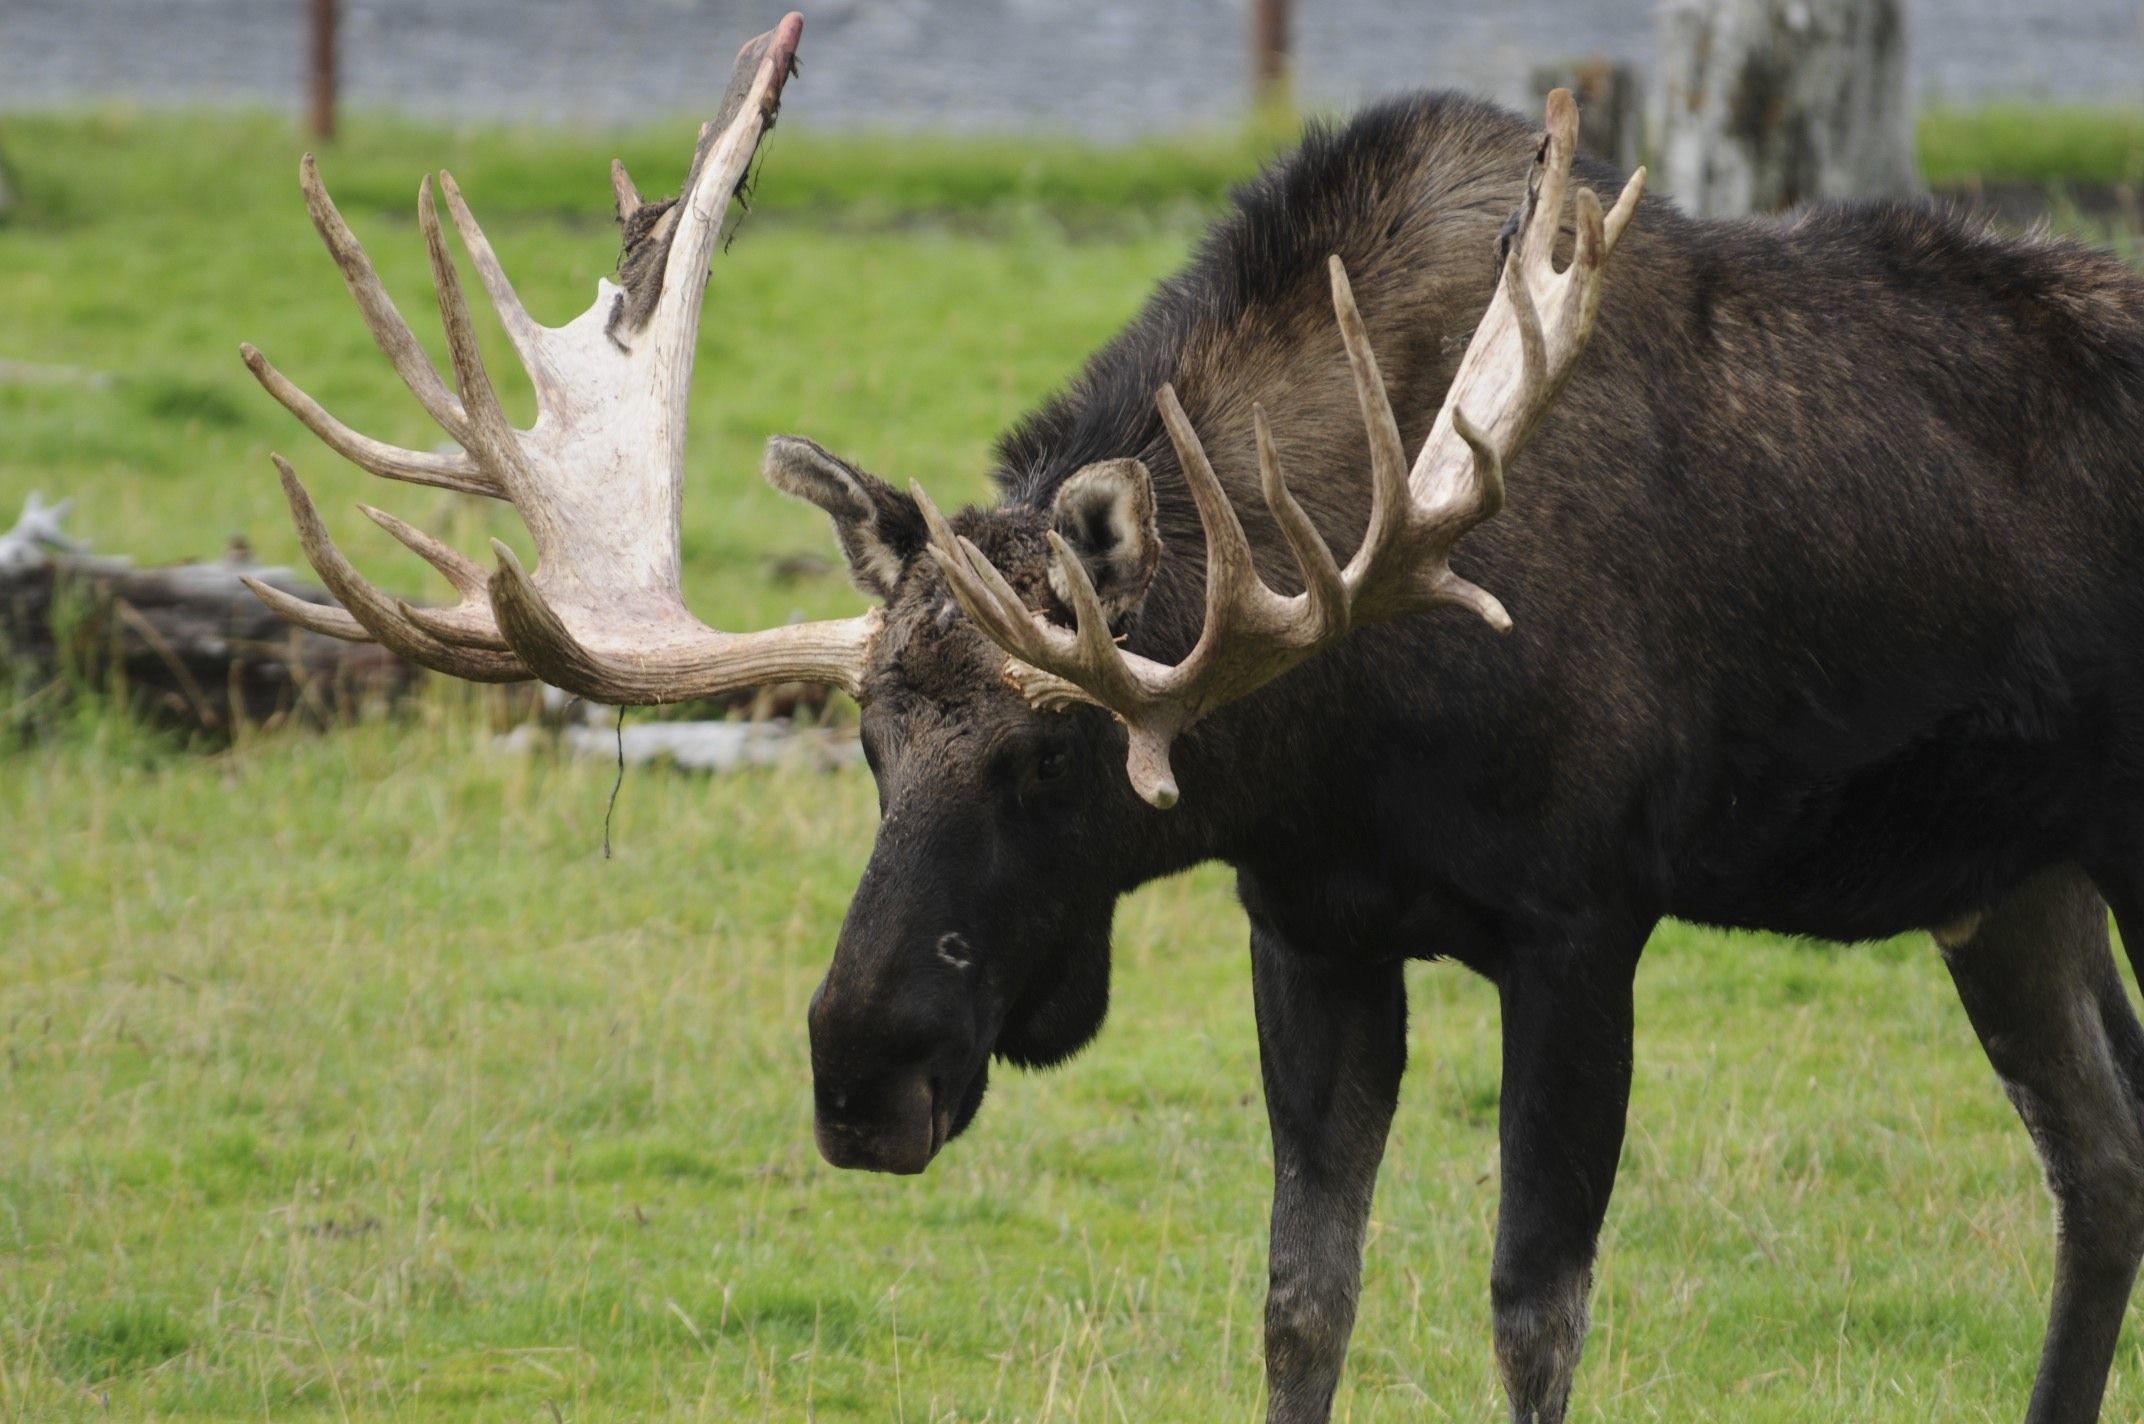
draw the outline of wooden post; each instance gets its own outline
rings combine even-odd
[[[1254,97],[1259,108],[1286,102],[1289,96],[1290,0],[1255,0],[1253,17],[1254,79]]]
[[[337,45],[339,0],[310,0],[309,70],[310,128],[314,137],[324,142],[335,137],[338,78]]]

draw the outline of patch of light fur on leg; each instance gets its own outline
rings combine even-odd
[[[1265,1315],[1266,1366],[1271,1394],[1269,1418],[1277,1421],[1326,1420],[1333,1390],[1343,1365],[1356,1312],[1359,1291],[1360,1245],[1339,1239],[1329,1230],[1277,1233],[1274,1247],[1276,1266],[1270,1270]]]
[[[1590,1270],[1569,1277],[1550,1297],[1538,1303],[1499,1310],[1494,1323],[1498,1369],[1511,1403],[1513,1424],[1562,1424],[1569,1394],[1590,1323],[1589,1301],[1592,1279]]]

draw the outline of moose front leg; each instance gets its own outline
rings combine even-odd
[[[1322,1424],[1327,1419],[1354,1321],[1366,1224],[1405,1060],[1405,993],[1400,964],[1339,965],[1301,953],[1272,928],[1254,918],[1251,945],[1261,1068],[1274,1146],[1275,1176],[1265,1336],[1271,1424]]]
[[[1503,1024],[1503,1077],[1500,1106],[1501,1196],[1492,1278],[1495,1349],[1515,1424],[1561,1424],[1589,1321],[1589,1299],[1597,1237],[1610,1197],[1624,1133],[1632,1060],[1632,983],[1643,932],[1630,941],[1588,937],[1514,950],[1499,977]]]

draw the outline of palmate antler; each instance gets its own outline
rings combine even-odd
[[[263,386],[335,452],[382,477],[509,500],[528,527],[540,557],[533,575],[496,539],[494,573],[419,530],[369,506],[364,512],[438,569],[462,596],[453,608],[417,609],[368,583],[332,543],[309,496],[283,457],[274,457],[306,553],[342,609],[307,604],[249,579],[253,592],[286,620],[338,637],[377,641],[413,662],[466,679],[495,682],[533,676],[593,700],[627,705],[673,701],[778,681],[816,681],[857,693],[878,614],[734,635],[707,627],[686,612],[680,589],[679,521],[689,389],[709,267],[729,209],[791,72],[803,19],[794,14],[741,50],[719,119],[703,127],[682,196],[672,205],[644,205],[621,165],[612,167],[619,212],[629,231],[624,290],[602,281],[593,307],[563,328],[542,327],[527,314],[450,175],[439,182],[455,226],[535,390],[539,416],[525,431],[508,423],[485,367],[426,177],[417,202],[456,383],[450,391],[386,293],[362,247],[330,200],[309,155],[300,170],[307,205],[376,342],[412,393],[461,449],[444,454],[395,448],[349,429],[246,345],[241,354]]]
[[[1168,756],[1173,738],[1207,713],[1258,688],[1358,627],[1452,603],[1472,610],[1501,632],[1511,621],[1496,597],[1452,573],[1447,559],[1458,538],[1502,507],[1504,467],[1525,443],[1556,396],[1590,335],[1601,292],[1603,266],[1636,210],[1646,175],[1638,169],[1606,217],[1590,189],[1576,191],[1576,253],[1569,267],[1557,273],[1551,254],[1561,223],[1579,119],[1570,92],[1558,89],[1547,100],[1547,132],[1496,289],[1412,470],[1340,258],[1329,259],[1333,300],[1369,437],[1372,501],[1366,538],[1345,568],[1341,568],[1282,477],[1262,409],[1253,407],[1262,493],[1302,571],[1305,592],[1282,597],[1259,578],[1245,534],[1171,386],[1156,398],[1206,534],[1206,615],[1199,640],[1180,664],[1162,664],[1118,648],[1094,587],[1072,548],[1053,531],[1048,537],[1077,621],[1070,631],[1034,614],[973,542],[956,535],[918,487],[914,491],[931,530],[930,551],[969,617],[1012,658],[1006,675],[1038,709],[1088,702],[1113,712],[1129,730],[1128,774],[1140,796],[1164,810],[1179,798]]]

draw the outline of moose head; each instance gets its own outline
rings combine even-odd
[[[914,1173],[974,1118],[994,1056],[1025,1067],[1060,1062],[1093,1037],[1107,1009],[1111,915],[1123,891],[1194,856],[1167,829],[1180,794],[1170,748],[1181,734],[1362,626],[1451,603],[1508,628],[1498,600],[1450,571],[1449,551],[1503,502],[1502,471],[1553,400],[1591,333],[1605,262],[1637,206],[1642,171],[1607,214],[1589,190],[1576,192],[1576,251],[1561,272],[1552,261],[1578,123],[1568,94],[1553,95],[1525,209],[1504,240],[1502,275],[1426,441],[1410,464],[1342,263],[1330,261],[1331,297],[1368,440],[1371,511],[1363,541],[1342,565],[1292,495],[1262,409],[1254,412],[1256,466],[1267,509],[1294,555],[1301,592],[1277,593],[1254,568],[1249,541],[1191,422],[1167,385],[1155,399],[1205,534],[1202,631],[1180,660],[1164,662],[1125,648],[1164,556],[1149,470],[1129,453],[1088,465],[1059,486],[1050,505],[940,513],[918,486],[900,490],[804,439],[770,441],[765,477],[828,513],[857,585],[879,605],[855,618],[731,634],[693,619],[680,594],[679,526],[688,391],[709,268],[734,197],[790,73],[803,22],[794,14],[741,51],[721,116],[703,128],[681,197],[647,204],[619,165],[612,178],[628,241],[619,284],[601,283],[593,306],[564,327],[542,327],[526,313],[451,176],[439,183],[464,248],[534,386],[539,414],[526,430],[509,424],[487,374],[427,178],[418,205],[455,379],[450,389],[415,340],[307,158],[300,178],[310,212],[380,349],[458,448],[445,454],[394,448],[345,427],[247,345],[243,357],[266,389],[335,452],[381,477],[508,500],[526,523],[539,557],[533,573],[496,540],[491,570],[385,512],[364,512],[436,567],[462,597],[451,608],[417,608],[368,583],[336,547],[290,464],[275,460],[306,554],[342,607],[311,605],[255,582],[254,592],[289,621],[338,637],[377,641],[415,663],[476,682],[533,678],[610,705],[667,703],[783,680],[825,683],[854,696],[883,814],[876,844],[809,1012],[818,1146],[834,1165]]]

